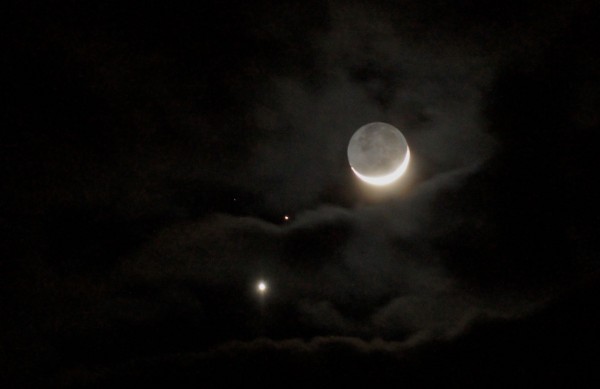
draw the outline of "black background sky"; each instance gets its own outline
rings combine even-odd
[[[597,156],[599,70],[597,52],[598,6],[595,1],[285,1],[208,1],[160,5],[117,2],[21,2],[5,7],[1,149],[0,376],[6,387],[109,387],[146,384],[180,387],[234,387],[256,383],[277,386],[349,385],[426,387],[436,384],[474,386],[557,383],[574,387],[598,380],[599,277]],[[392,187],[374,191],[353,177],[345,157],[348,140],[359,127],[371,121],[389,122],[403,131],[413,154],[408,173]],[[269,291],[261,298],[254,289],[259,278],[268,281]]]

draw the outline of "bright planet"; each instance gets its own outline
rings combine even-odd
[[[359,179],[371,185],[380,186],[388,185],[399,179],[407,170],[410,158],[410,151],[406,140],[401,132],[395,127],[389,124],[381,122],[373,122],[360,127],[351,138],[347,150],[349,164],[352,170]]]
[[[263,281],[259,281],[257,285],[257,291],[261,294],[265,294],[267,290],[267,286],[265,282]]]

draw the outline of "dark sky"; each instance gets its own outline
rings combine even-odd
[[[1,134],[0,380],[8,387],[111,387],[140,385],[170,387],[247,387],[254,383],[276,387],[316,387],[324,385],[427,387],[440,384],[478,387],[560,383],[574,387],[599,379],[600,269],[597,148],[600,66],[597,54],[598,6],[595,1],[281,1],[163,3],[17,1],[5,7]],[[402,130],[413,155],[407,174],[392,186],[375,190],[356,179],[348,166],[346,150],[350,137],[362,124],[384,121]],[[258,280],[268,282],[267,294],[256,293]]]

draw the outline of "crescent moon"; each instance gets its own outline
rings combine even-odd
[[[402,176],[405,172],[407,170],[410,159],[410,151],[407,145],[406,155],[404,159],[397,169],[391,173],[385,175],[379,176],[369,176],[363,175],[358,172],[352,167],[351,168],[358,178],[367,183],[372,185],[379,186],[384,186],[392,183]]]

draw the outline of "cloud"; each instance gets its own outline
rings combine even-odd
[[[104,384],[118,382],[122,384],[131,382],[144,383],[160,383],[175,376],[179,377],[178,382],[191,385],[203,381],[217,382],[225,386],[259,385],[268,387],[285,384],[292,387],[321,383],[370,383],[383,382],[392,376],[400,376],[404,369],[398,354],[400,347],[397,343],[379,340],[365,341],[356,338],[344,337],[321,337],[306,341],[299,339],[291,339],[276,341],[264,338],[247,342],[237,341],[228,343],[206,352],[198,353],[179,353],[166,356],[138,359],[98,372],[79,370],[68,371],[63,374],[62,381],[69,381],[74,384],[87,380]]]
[[[351,190],[346,157],[346,147],[351,136],[360,126],[372,121],[384,121],[392,123],[403,131],[414,153],[415,164],[410,169],[416,169],[425,177],[482,162],[491,156],[494,143],[481,116],[481,94],[491,80],[493,61],[474,51],[462,50],[454,45],[442,51],[432,43],[415,41],[404,32],[395,31],[392,20],[378,14],[378,23],[368,23],[370,9],[345,6],[331,10],[331,25],[327,31],[320,33],[314,44],[317,81],[296,74],[267,78],[261,86],[254,113],[260,136],[248,172],[255,188],[270,187],[264,194],[267,206],[282,210],[291,207],[298,209],[314,206],[325,192],[334,188],[336,192]]]
[[[403,198],[350,209],[333,206],[325,206],[299,214],[294,221],[281,225],[272,224],[256,218],[215,215],[198,221],[172,225],[157,234],[141,249],[126,260],[122,267],[123,277],[129,282],[187,291],[198,287],[202,292],[196,295],[204,315],[214,315],[225,321],[228,315],[247,319],[236,321],[232,328],[257,333],[259,327],[266,326],[270,332],[292,337],[301,334],[351,334],[368,337],[383,335],[407,340],[455,336],[473,320],[483,317],[517,317],[535,306],[536,300],[525,299],[527,303],[506,305],[506,301],[489,300],[464,288],[461,279],[447,269],[443,252],[437,249],[436,240],[453,229],[453,222],[447,219],[440,223],[438,208],[441,195],[460,191],[462,181],[471,176],[471,169],[439,175],[417,185]],[[263,313],[259,311],[253,286],[259,278],[267,280],[270,286]]]
[[[586,287],[568,295],[564,301],[552,305],[532,316],[516,320],[483,320],[457,338],[432,340],[428,337],[410,342],[388,340],[376,337],[366,339],[349,336],[320,336],[305,338],[272,339],[263,337],[249,340],[228,341],[202,351],[184,351],[140,356],[91,368],[78,364],[62,370],[57,377],[62,386],[80,386],[84,383],[105,386],[133,384],[166,384],[176,379],[179,385],[193,386],[210,381],[227,387],[254,384],[269,387],[282,386],[303,387],[327,384],[361,386],[376,385],[384,387],[396,385],[400,382],[416,387],[429,387],[450,382],[459,383],[464,386],[489,384],[490,380],[508,385],[516,380],[530,382],[591,382],[599,377],[589,356],[595,346],[588,340],[596,338],[593,310],[581,316],[581,304],[589,308],[598,288],[596,280],[591,281]]]
[[[285,20],[265,27],[268,36],[246,38],[250,48],[240,62],[231,60],[230,46],[203,68],[211,79],[203,108],[186,74],[173,78],[178,71],[208,62],[189,41],[169,51],[170,61],[152,60],[161,51],[150,42],[139,56],[131,53],[136,38],[117,44],[103,34],[59,42],[37,37],[31,47],[43,47],[45,52],[22,56],[23,63],[52,62],[47,74],[24,70],[16,80],[28,103],[15,120],[26,128],[7,149],[10,175],[11,198],[4,236],[10,247],[2,288],[10,298],[2,341],[13,354],[9,367],[42,381],[53,367],[68,366],[64,379],[107,374],[118,382],[120,376],[156,383],[165,377],[240,379],[250,376],[258,382],[276,370],[277,376],[302,382],[334,377],[373,386],[373,379],[402,378],[402,384],[422,380],[439,361],[447,361],[446,379],[458,370],[470,377],[473,358],[455,360],[455,349],[438,355],[439,344],[465,335],[479,320],[513,320],[535,311],[587,274],[597,271],[594,203],[598,197],[589,169],[595,162],[593,131],[598,123],[588,111],[597,97],[587,86],[595,68],[579,71],[590,50],[563,50],[562,43],[541,55],[528,49],[548,42],[528,41],[522,57],[509,64],[497,62],[498,42],[523,34],[502,35],[488,52],[431,28],[426,40],[377,7],[332,6],[324,29],[311,29],[300,41]],[[345,148],[353,131],[373,120],[389,121],[403,130],[414,154],[411,170],[399,186],[376,194],[356,184],[347,166]],[[500,342],[482,343],[477,336],[461,350],[479,350],[492,372],[530,366],[527,357],[493,371]],[[433,349],[422,370],[404,370],[402,355],[424,347]],[[592,309],[576,300],[567,316],[550,317],[525,335]],[[261,47],[276,34],[277,48],[290,47],[295,54],[262,56],[251,47]],[[509,330],[503,356],[508,362],[526,350]],[[253,215],[293,213],[290,223],[277,226]],[[230,198],[239,193],[246,197],[248,212],[231,212]],[[569,329],[528,344],[530,350],[576,332]],[[64,90],[64,80],[80,73],[86,78],[66,86],[66,100],[55,99],[52,90]],[[269,293],[261,299],[253,290],[259,277],[269,281]],[[584,28],[568,38],[575,41],[594,35]],[[31,115],[33,107],[43,107],[48,115]],[[50,137],[43,134],[49,123],[57,123]],[[303,57],[302,66],[293,67],[296,58]],[[100,366],[94,372],[77,366]],[[97,99],[111,103],[85,105]]]

